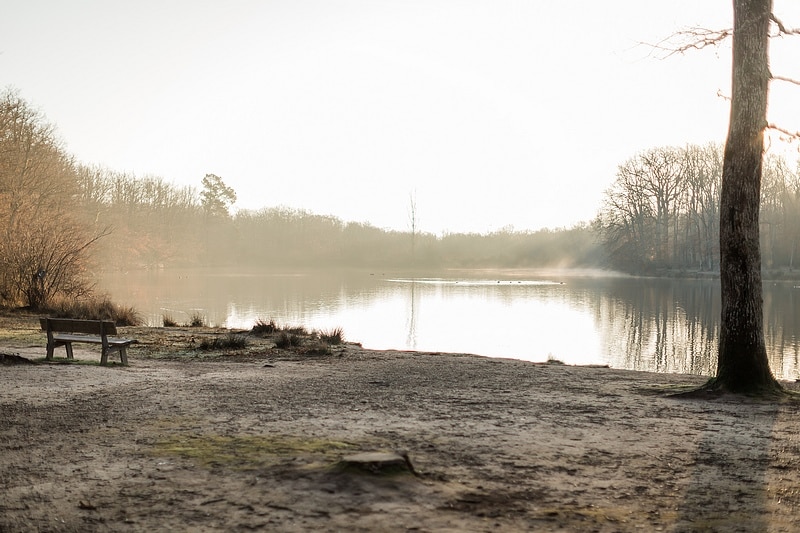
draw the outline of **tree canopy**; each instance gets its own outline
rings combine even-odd
[[[202,207],[207,214],[213,217],[229,217],[230,213],[229,209],[235,202],[237,198],[235,191],[224,183],[221,177],[214,174],[206,174],[202,180],[202,190],[200,194]]]

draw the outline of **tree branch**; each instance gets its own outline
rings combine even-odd
[[[732,28],[728,28],[720,30],[712,30],[698,27],[694,27],[676,32],[667,38],[654,45],[650,45],[652,48],[666,52],[668,57],[679,53],[682,54],[694,50],[701,50],[713,46],[719,46],[722,42],[733,34]]]
[[[777,26],[779,31],[777,35],[800,35],[800,28],[787,28],[783,22],[773,13],[771,13],[770,16],[771,21]]]
[[[786,82],[797,85],[800,85],[800,80],[787,77],[783,76],[779,76],[771,75],[771,79],[773,80],[777,80]]]
[[[778,132],[786,136],[788,140],[792,141],[795,140],[800,140],[800,131],[792,131],[781,127],[773,123],[768,123],[767,128]]]
[[[778,27],[778,32],[776,36],[789,35],[800,35],[800,28],[789,28],[773,13],[770,14],[770,20]],[[783,136],[784,140],[791,142],[796,140],[800,140],[800,131],[792,131],[781,127],[773,123],[769,123],[767,126],[768,129],[779,132]],[[783,76],[770,75],[770,79],[782,81],[800,86],[800,80]]]
[[[714,46],[718,46],[725,40],[733,35],[733,29],[729,28],[718,30],[714,30],[698,27],[692,27],[677,32],[654,45],[648,45],[653,48],[667,53],[666,58],[679,53],[682,54],[694,50],[700,50]],[[800,35],[800,28],[789,28],[772,12],[769,19],[779,28],[776,36],[785,35]]]

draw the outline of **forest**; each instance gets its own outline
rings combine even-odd
[[[722,145],[709,144],[704,146],[660,147],[643,151],[620,165],[613,183],[607,190],[599,213],[593,224],[612,268],[637,274],[666,272],[714,272],[719,270],[719,213],[723,158]],[[760,229],[763,268],[772,276],[794,270],[800,232],[800,167],[792,168],[785,158],[768,152],[764,158],[761,188]]]
[[[633,274],[713,274],[719,263],[719,192],[723,152],[718,145],[652,148],[622,163],[593,221],[568,228],[437,235],[418,231],[410,208],[408,230],[397,231],[282,206],[267,206],[258,210],[235,210],[236,192],[214,173],[198,177],[198,186],[179,186],[160,176],[139,176],[78,162],[65,148],[53,125],[14,90],[6,89],[0,99],[0,305],[42,307],[58,296],[79,297],[91,291],[86,281],[90,272],[106,269],[144,269],[193,266],[335,267],[428,270],[442,268],[609,268]],[[800,232],[800,176],[783,158],[767,156],[762,198],[762,230],[765,267],[776,271],[792,270]]]

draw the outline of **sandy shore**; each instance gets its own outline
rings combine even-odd
[[[354,344],[336,348],[332,355],[314,357],[280,351],[267,343],[256,343],[242,353],[199,354],[192,349],[197,337],[218,332],[134,327],[128,333],[144,340],[130,351],[130,367],[58,364],[0,366],[0,532],[35,531],[601,531],[796,531],[800,496],[800,406],[795,400],[777,403],[734,397],[697,400],[677,400],[669,394],[702,383],[705,378],[492,359],[466,355],[366,351]],[[405,450],[417,474],[378,475],[336,468],[342,458],[362,451]],[[0,338],[0,352],[40,358],[44,352],[41,333],[17,331]],[[78,350],[78,359],[98,360],[100,356],[91,348]],[[172,357],[160,358],[171,347]]]

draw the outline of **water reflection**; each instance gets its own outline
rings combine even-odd
[[[604,337],[609,350],[615,355],[616,366],[646,371],[701,374],[710,375],[715,370],[720,307],[719,284],[711,281],[690,281],[626,279],[614,281],[598,305],[597,326],[604,329]]]
[[[165,314],[182,324],[193,313],[201,313],[209,324],[248,329],[259,319],[317,329],[343,328],[347,338],[370,348],[458,352],[541,361],[554,358],[569,364],[608,364],[616,368],[711,375],[715,371],[720,308],[719,284],[714,281],[697,281],[599,277],[538,272],[448,273],[434,277],[387,275],[378,273],[313,271],[295,272],[212,270],[197,269],[106,274],[97,281],[117,301],[137,307],[150,325],[160,325]],[[768,284],[764,289],[766,339],[773,371],[783,379],[798,378],[800,320],[795,310],[800,289],[790,284]]]
[[[416,314],[416,310],[419,305],[419,297],[416,290],[417,283],[413,278],[409,284],[410,295],[409,300],[409,315],[407,321],[408,335],[406,341],[406,347],[412,350],[417,350]]]
[[[764,291],[765,325],[765,335],[770,357],[773,372],[788,377],[797,378],[800,365],[800,351],[798,347],[800,332],[800,314],[797,309],[800,304],[800,286],[789,283],[769,283]]]

